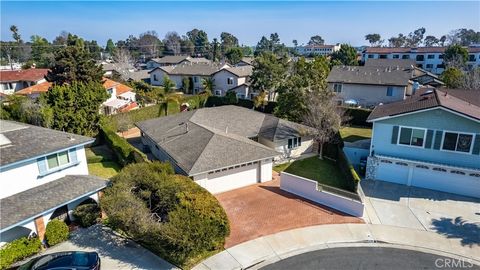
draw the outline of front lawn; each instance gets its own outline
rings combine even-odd
[[[345,127],[340,130],[340,134],[344,142],[354,142],[360,140],[366,139],[370,139],[372,135],[372,130],[371,128],[363,127]]]
[[[352,186],[348,179],[344,176],[337,165],[332,161],[324,159],[325,160],[321,160],[316,156],[304,159],[295,161],[286,165],[284,171],[293,174],[317,181],[318,183],[338,188],[345,190],[352,191],[351,186]]]
[[[89,174],[97,176],[103,178],[108,179],[116,175],[120,171],[121,167],[114,159],[114,154],[108,146],[104,145],[94,147],[85,149]]]
[[[273,167],[273,170],[277,172],[281,172],[283,171],[290,166],[291,162],[287,162],[287,163],[280,164]]]

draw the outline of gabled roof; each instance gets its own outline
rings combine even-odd
[[[69,175],[64,177],[27,190],[2,199],[0,199],[0,204],[2,207],[2,211],[0,211],[0,231],[13,226],[22,221],[35,217],[48,210],[56,208],[80,197],[93,193],[106,187],[107,181],[98,177],[89,175]]]
[[[7,82],[24,81],[35,82],[44,79],[44,78],[48,71],[48,69],[43,69],[29,68],[31,69],[21,70],[1,70],[0,73],[0,82]]]
[[[218,72],[224,71],[228,72],[238,77],[247,77],[252,75],[253,67],[254,66],[247,65],[245,66],[229,67],[221,69],[214,73],[220,73]]]
[[[216,72],[225,66],[225,65],[214,64],[210,63],[197,63],[185,62],[187,63],[182,63],[178,65],[172,66],[167,66],[157,67],[150,71],[149,74],[158,69],[159,69],[170,75],[177,75],[196,76],[194,75],[201,76],[209,76]]]
[[[480,120],[480,97],[477,90],[440,89],[428,88],[421,88],[413,95],[411,97],[401,101],[377,106],[368,117],[368,121],[374,121],[388,117],[391,117],[413,112],[440,107],[445,108],[466,116],[469,117]]]
[[[40,83],[23,89],[14,93],[16,94],[23,95],[28,95],[46,93],[51,86],[53,84],[45,80],[45,82]],[[103,85],[106,90],[110,88],[115,87],[116,88],[117,96],[122,94],[134,90],[128,86],[112,80],[107,78],[103,78]]]
[[[160,58],[154,58],[150,60],[160,64],[177,64],[181,62],[190,58],[190,56],[182,55],[180,56],[164,56]]]
[[[185,112],[170,116],[148,120],[136,124],[143,133],[150,138],[166,152],[169,156],[173,158],[181,169],[189,175],[193,175],[205,172],[253,161],[274,157],[280,154],[270,148],[249,139],[253,137],[263,137],[272,141],[295,137],[308,129],[308,127],[284,120],[249,109],[237,106],[221,106]]]
[[[413,75],[413,69],[409,68],[408,69],[397,67],[385,67],[363,66],[334,66],[327,78],[327,82],[334,83],[362,84],[373,85],[405,86],[406,86]]]
[[[249,65],[253,65],[252,64],[254,60],[254,57],[244,57],[239,61],[245,63]]]
[[[79,145],[83,145],[94,141],[94,139],[87,137],[55,130],[26,124],[22,123],[4,120],[0,120],[0,134],[8,140],[0,145],[0,166],[3,166],[20,161],[45,155],[57,151]]]

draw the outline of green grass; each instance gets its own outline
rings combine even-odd
[[[273,167],[273,170],[277,172],[281,172],[285,170],[291,163],[292,162],[288,162],[286,163],[280,164]]]
[[[89,168],[89,174],[108,179],[114,176],[121,170],[121,166],[116,162],[112,150],[105,145],[101,145],[94,147],[85,149],[87,160],[88,170]]]
[[[351,186],[348,179],[344,176],[337,165],[333,162],[325,159],[321,160],[316,156],[304,159],[298,160],[286,165],[284,169],[285,172],[293,174],[317,181],[318,183],[338,188],[349,191],[351,191]]]
[[[371,138],[372,134],[372,130],[371,128],[359,127],[345,127],[340,130],[340,134],[342,138],[345,142],[354,142],[360,140],[367,139]]]

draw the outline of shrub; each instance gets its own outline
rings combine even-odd
[[[26,237],[22,237],[11,242],[7,244],[0,249],[0,269],[6,269],[12,264],[25,258],[37,253],[41,250],[41,242],[37,237],[29,239]]]
[[[99,155],[94,155],[96,156],[88,156],[87,159],[87,163],[98,163],[103,161],[107,161],[109,160],[104,157]]]
[[[101,198],[102,207],[108,216],[109,225],[124,232],[129,236],[162,257],[175,264],[182,266],[191,265],[192,260],[199,259],[206,254],[213,251],[222,249],[225,241],[230,231],[227,215],[214,196],[187,177],[175,174],[170,164],[158,162],[151,163],[141,163],[128,165],[116,176],[112,180],[113,185],[105,190],[105,195]]]
[[[372,125],[373,124],[367,122],[368,117],[372,111],[372,110],[361,108],[344,107],[345,111],[345,114],[350,117],[350,120],[347,122],[351,125],[360,126],[371,127]]]
[[[97,223],[97,221],[100,217],[100,209],[96,203],[87,203],[89,204],[85,204],[77,206],[73,212],[73,215],[76,221],[78,222],[80,226],[85,227],[89,227]]]
[[[114,152],[118,162],[123,166],[131,163],[144,162],[148,161],[146,155],[134,147],[123,138],[117,135],[112,126],[105,122],[107,121],[102,121],[100,133],[104,140]]]
[[[47,224],[45,234],[46,239],[49,246],[53,246],[64,241],[68,239],[69,235],[69,229],[67,225],[62,221],[58,219],[53,219]]]

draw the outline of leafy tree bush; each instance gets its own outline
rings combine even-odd
[[[64,241],[68,239],[69,235],[69,229],[67,225],[62,221],[58,219],[53,219],[47,224],[45,234],[46,239],[49,246],[53,246]]]
[[[226,214],[214,196],[187,177],[175,174],[170,164],[158,162],[133,164],[126,167],[116,176],[112,180],[112,186],[106,189],[101,201],[102,207],[108,216],[109,224],[116,229],[120,229],[135,240],[171,262],[181,266],[190,265],[194,259],[198,259],[209,252],[221,249],[224,244],[225,238],[229,233],[229,226]]]
[[[348,118],[349,118],[348,123],[348,124],[352,125],[359,126],[371,127],[373,125],[370,123],[366,122],[368,117],[372,111],[372,110],[361,108],[347,107],[343,107],[344,110],[345,108],[345,113]]]
[[[38,253],[41,249],[41,241],[37,238],[33,238],[29,239],[26,237],[22,237],[11,242],[7,244],[0,249],[0,269],[6,269],[12,264],[34,254]]]
[[[89,204],[84,204],[77,206],[73,212],[73,215],[76,221],[83,227],[89,227],[97,223],[97,221],[100,217],[100,210],[99,206],[95,203],[87,203]]]

